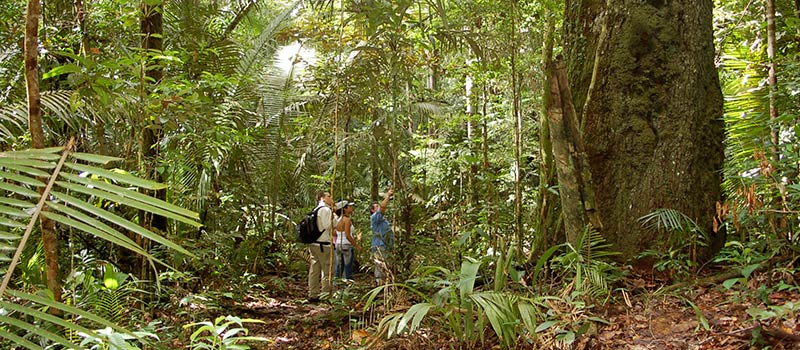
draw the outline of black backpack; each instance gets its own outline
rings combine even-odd
[[[305,215],[301,220],[296,227],[297,240],[298,242],[307,244],[316,242],[323,232],[318,229],[317,222],[317,218],[318,210],[323,206],[318,206],[313,210]]]

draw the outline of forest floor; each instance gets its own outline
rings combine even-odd
[[[800,296],[795,279],[800,280],[800,276],[771,273],[752,274],[744,286],[739,283],[726,289],[721,281],[713,281],[699,286],[678,288],[667,287],[655,276],[644,274],[633,274],[625,282],[625,292],[618,288],[611,303],[591,309],[592,316],[608,321],[608,325],[599,323],[568,346],[539,341],[535,344],[517,344],[517,349],[627,349],[631,350],[712,349],[728,350],[741,349],[800,349]],[[241,300],[231,300],[224,307],[225,312],[244,318],[258,319],[265,323],[246,323],[250,336],[267,338],[266,342],[249,343],[253,349],[429,349],[501,349],[490,327],[483,343],[462,345],[446,329],[428,322],[416,332],[389,339],[375,333],[381,316],[363,315],[363,295],[370,291],[368,273],[359,273],[355,285],[345,288],[345,296],[339,300],[310,303],[306,300],[305,276],[287,277],[266,276]],[[403,311],[403,307],[399,306],[394,310]]]

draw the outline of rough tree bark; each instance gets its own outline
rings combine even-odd
[[[40,10],[39,0],[28,0],[26,14],[26,27],[24,43],[24,61],[28,110],[29,130],[31,137],[31,144],[33,148],[46,148],[41,111],[41,98],[39,86],[38,65],[38,33]],[[41,215],[39,220],[41,226],[46,268],[46,284],[53,297],[54,301],[61,302],[62,298],[58,258],[58,238],[55,228],[55,222]],[[50,307],[49,313],[61,316],[61,311]],[[43,183],[47,183],[47,179],[40,179]],[[44,187],[40,188],[40,193],[44,192]],[[46,211],[46,206],[41,210]]]
[[[683,212],[703,227],[712,227],[716,201],[721,199],[721,169],[724,161],[722,109],[722,97],[714,61],[711,0],[585,1],[567,0],[564,29],[567,36],[565,51],[570,63],[570,81],[578,114],[585,117],[583,134],[595,186],[598,209],[604,226],[603,234],[625,258],[630,258],[665,238],[641,229],[638,219],[658,208],[671,208]],[[593,91],[589,92],[595,61],[597,65]],[[601,41],[603,24],[607,22],[605,39]],[[711,237],[719,241],[725,237]]]
[[[536,229],[540,234],[536,236],[534,248],[529,255],[529,259],[537,257],[549,247],[558,243],[557,235],[562,224],[558,197],[549,190],[558,184],[551,140],[550,125],[547,117],[547,108],[550,104],[551,98],[550,93],[551,81],[548,69],[551,65],[553,56],[555,24],[554,16],[550,15],[548,19],[548,25],[543,48],[544,62],[541,67],[543,84],[542,95],[543,93],[541,115],[539,129],[539,141],[540,165],[539,190],[536,207],[539,208]]]
[[[556,164],[566,237],[567,242],[576,244],[580,235],[589,223],[594,229],[602,230],[602,225],[596,211],[593,185],[584,145],[578,126],[579,122],[572,101],[571,92],[568,85],[565,66],[560,55],[548,68],[550,75],[548,80],[550,87],[547,103],[547,117],[550,130],[550,137],[553,157]]]

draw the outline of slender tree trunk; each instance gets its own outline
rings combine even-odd
[[[541,161],[537,207],[539,211],[537,219],[537,229],[538,235],[529,259],[537,256],[549,246],[556,243],[555,236],[559,229],[557,224],[560,216],[557,197],[551,193],[549,189],[555,186],[557,182],[550,131],[550,124],[547,117],[547,108],[550,104],[551,97],[550,93],[551,79],[548,69],[551,65],[553,52],[555,25],[554,17],[550,15],[548,22],[548,27],[543,50],[544,62],[542,66],[543,94],[542,108],[540,121],[539,148]]]
[[[88,37],[86,34],[85,21],[86,15],[85,8],[83,0],[74,0],[73,5],[76,16],[76,24],[78,28],[80,35],[80,48],[79,50],[80,54],[85,55],[88,48]]]
[[[515,200],[515,225],[514,225],[518,256],[523,256],[523,249],[522,245],[524,240],[523,234],[522,205],[521,166],[522,144],[522,121],[520,107],[521,98],[516,63],[518,46],[516,33],[517,29],[516,22],[517,12],[516,5],[516,1],[512,1],[512,8],[511,48],[511,70],[512,92],[512,110],[515,170],[514,172]]]
[[[766,7],[767,31],[767,45],[768,67],[768,81],[770,94],[769,97],[769,111],[770,119],[773,123],[778,117],[778,113],[775,102],[776,101],[777,85],[775,54],[776,37],[775,12],[775,7],[774,0],[766,0]],[[779,161],[779,126],[773,126],[770,130],[772,146],[772,160],[775,162]]]
[[[559,190],[564,218],[567,242],[576,244],[586,225],[590,225],[596,229],[601,229],[602,226],[595,210],[593,185],[582,137],[578,127],[579,123],[572,101],[571,93],[568,85],[565,66],[561,57],[550,66],[550,91],[547,108],[553,154],[555,160],[559,183]]]
[[[497,222],[497,211],[494,205],[494,193],[492,177],[492,171],[490,167],[488,140],[487,109],[488,99],[486,85],[483,85],[481,102],[482,114],[482,144],[483,166],[483,175],[486,182],[486,195],[484,204],[487,216],[491,222]],[[487,233],[491,239],[491,245],[494,251],[498,252],[498,240],[499,236],[496,231],[497,225],[488,225],[487,229]]]
[[[141,149],[149,177],[153,180],[159,182],[163,181],[161,175],[156,169],[160,154],[159,142],[163,134],[162,125],[158,109],[150,109],[145,103],[143,113],[145,127],[142,131],[142,145]],[[148,56],[163,50],[163,3],[152,5],[145,3],[142,7],[141,31],[143,35],[142,47]],[[156,62],[148,60],[145,70],[145,85],[158,86],[163,76],[163,71]],[[147,221],[147,227],[166,231],[166,218],[158,215],[151,215]],[[166,190],[160,190],[155,192],[155,197],[164,200],[166,196]]]
[[[145,126],[141,132],[141,157],[145,167],[145,172],[152,181],[163,182],[162,176],[157,169],[160,156],[160,140],[163,134],[162,124],[160,120],[160,110],[156,107],[152,107],[148,101],[149,87],[158,85],[163,77],[163,70],[150,57],[163,50],[163,3],[153,4],[143,0],[142,6],[141,32],[143,36],[142,47],[148,58],[145,65],[143,88],[142,120]],[[140,211],[141,225],[147,229],[156,231],[164,235],[167,231],[167,221],[165,217]],[[146,265],[142,257],[137,257],[137,270],[140,278],[147,279],[147,273]],[[166,201],[166,190],[155,190],[151,195],[156,198]],[[137,243],[144,248],[148,249],[150,241],[140,236],[136,236]]]
[[[711,229],[717,201],[722,199],[721,173],[724,157],[722,111],[722,97],[714,61],[712,17],[713,0],[634,1],[626,0],[609,2],[568,0],[566,6],[565,30],[571,82],[574,105],[583,109],[577,113],[585,116],[583,134],[596,191],[598,208],[604,228],[603,235],[622,253],[621,258],[630,258],[666,239],[641,229],[638,219],[658,208],[672,208],[686,214],[702,227]],[[584,104],[593,75],[596,83],[589,103]],[[606,39],[602,41],[603,23],[608,23]]]
[[[794,13],[796,18],[799,19],[800,19],[800,0],[795,0],[794,3]],[[800,27],[797,28],[798,34],[800,34]]]
[[[26,27],[24,45],[24,55],[29,125],[29,129],[31,136],[31,143],[33,148],[46,148],[41,110],[41,99],[39,87],[38,66],[38,33],[40,10],[39,0],[29,0],[27,4],[26,17]],[[46,284],[56,302],[62,302],[61,284],[59,274],[58,252],[59,246],[58,238],[55,228],[55,222],[45,217],[45,215],[39,215],[45,256],[46,272]],[[61,311],[50,307],[50,314],[61,316]],[[45,184],[48,179],[41,179]],[[47,211],[46,205],[42,210]],[[40,191],[45,191],[43,186]]]
[[[465,126],[467,143],[469,146],[469,151],[474,154],[474,144],[473,140],[474,134],[474,121],[476,113],[477,96],[476,92],[475,81],[471,73],[468,73],[465,78],[465,89],[466,111],[467,120]],[[469,171],[467,175],[467,194],[459,196],[466,200],[467,207],[475,205],[478,196],[475,184],[475,180],[477,173],[477,165],[473,163],[469,167]],[[477,61],[472,57],[472,53],[470,49],[466,63],[469,68]]]
[[[351,198],[353,191],[353,184],[349,172],[349,163],[350,159],[349,144],[344,142],[343,161],[343,186],[341,191],[342,199]],[[352,116],[349,112],[347,114],[344,127],[344,135],[343,139],[348,140],[349,133]]]

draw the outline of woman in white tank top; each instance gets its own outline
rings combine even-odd
[[[354,250],[358,250],[358,247],[353,236],[355,229],[350,217],[354,209],[354,202],[344,201],[336,202],[336,212],[339,216],[339,220],[335,227],[333,240],[334,246],[335,277],[349,280],[353,280]]]

